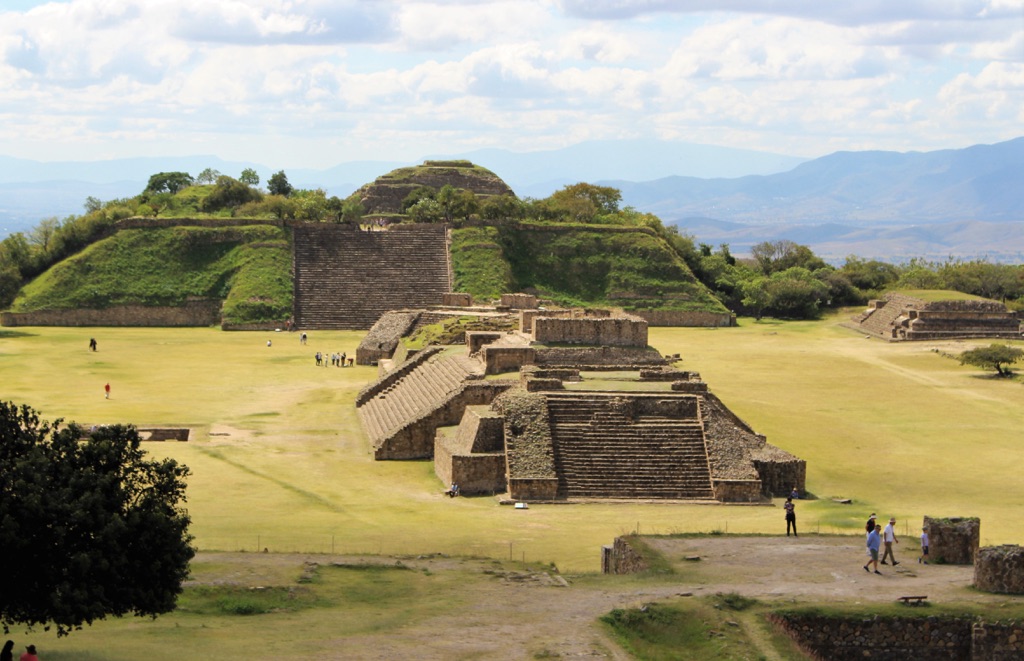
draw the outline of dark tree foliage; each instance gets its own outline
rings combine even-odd
[[[1012,372],[1010,366],[1024,358],[1024,349],[998,344],[992,344],[987,347],[982,347],[962,352],[959,358],[961,365],[966,364],[985,369],[994,369],[999,376],[1010,376]]]
[[[0,619],[6,633],[11,625],[55,627],[59,636],[110,615],[155,616],[173,609],[195,552],[188,531],[190,519],[183,507],[188,468],[171,459],[147,460],[136,428],[120,425],[104,427],[87,434],[74,425],[42,422],[31,408],[0,401],[0,565],[5,569],[0,598]]]
[[[262,199],[262,194],[257,190],[238,180],[226,175],[220,175],[217,179],[213,189],[202,201],[201,206],[202,211],[214,211],[226,208],[234,208],[250,202],[256,202]]]
[[[284,171],[282,170],[272,175],[267,182],[267,189],[270,194],[286,197],[290,196],[295,188],[290,184]]]
[[[158,193],[165,192],[174,194],[187,187],[193,185],[194,181],[191,175],[185,172],[163,172],[151,175],[145,190],[146,193]]]

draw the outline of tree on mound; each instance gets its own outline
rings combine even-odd
[[[992,344],[987,347],[981,347],[961,353],[959,358],[961,365],[966,364],[985,369],[994,369],[999,376],[1008,376],[1013,373],[1009,366],[1024,358],[1024,349],[998,344]]]
[[[145,458],[136,428],[120,425],[99,428],[86,436],[78,426],[43,423],[31,408],[0,401],[0,564],[5,571],[0,599],[0,620],[6,633],[11,625],[55,627],[59,636],[109,615],[155,616],[173,610],[194,551],[188,531],[189,516],[182,507],[188,468],[170,459],[157,461]]]

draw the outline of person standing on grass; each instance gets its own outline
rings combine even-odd
[[[867,547],[870,557],[868,563],[862,568],[870,573],[869,566],[873,564],[874,568],[874,573],[881,575],[881,573],[878,569],[879,551],[881,544],[881,525],[876,525],[874,530],[869,533],[867,537]]]
[[[97,342],[95,338],[90,338],[89,342],[89,346],[90,350],[94,352],[97,351]]]
[[[0,661],[14,661],[13,656],[14,640],[7,640],[0,652]]]
[[[110,399],[110,395],[111,387],[109,383],[110,382],[106,383],[104,387],[105,395],[105,399]]]
[[[885,558],[891,558],[893,567],[900,563],[895,559],[892,550],[892,543],[899,543],[894,533],[894,525],[897,520],[893,517],[889,521],[883,532],[883,540],[885,548],[881,562],[883,565],[888,564]]]
[[[929,548],[929,538],[927,530],[927,527],[923,527],[921,537],[921,555],[919,558],[919,563],[928,564]]]
[[[797,534],[795,510],[795,506],[791,497],[788,497],[784,505],[787,532],[787,536],[790,536],[790,529],[792,528],[793,536],[798,536]]]

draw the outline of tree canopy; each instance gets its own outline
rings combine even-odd
[[[267,182],[267,189],[270,194],[286,197],[290,196],[294,189],[288,180],[287,176],[283,170],[272,175]]]
[[[174,194],[187,187],[193,185],[195,181],[192,176],[185,172],[162,172],[151,175],[147,184],[145,192],[150,193],[158,193],[165,192]]]
[[[195,552],[188,531],[190,519],[183,507],[188,468],[171,459],[147,460],[136,428],[120,425],[98,428],[87,434],[77,426],[43,422],[31,408],[0,401],[0,565],[5,568],[4,588],[0,593],[0,619],[6,633],[12,625],[55,627],[59,636],[109,615],[155,616],[173,609]]]
[[[959,357],[960,363],[974,366],[984,369],[994,369],[999,376],[1009,376],[1012,372],[1009,366],[1024,358],[1024,349],[998,344],[992,344],[987,347],[982,347],[962,352]]]

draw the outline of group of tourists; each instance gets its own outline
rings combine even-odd
[[[874,574],[881,574],[878,568],[879,564],[888,565],[890,560],[893,567],[901,564],[895,558],[893,551],[893,544],[899,543],[894,530],[896,519],[892,516],[884,529],[876,520],[876,514],[872,513],[866,523],[865,528],[867,535],[867,551],[870,558],[867,564],[863,568],[869,572],[873,570],[868,567],[873,566]],[[921,552],[917,563],[928,564],[929,550],[929,538],[927,528],[923,526],[920,538],[921,544]],[[879,561],[879,553],[884,545],[883,557]]]
[[[8,639],[0,652],[0,661],[14,661],[14,641]],[[19,658],[20,661],[39,661],[35,646],[30,644],[26,646],[26,652],[22,653]]]
[[[353,367],[355,359],[347,356],[346,352],[338,353],[332,353],[328,356],[327,354],[318,351],[315,355],[315,362],[316,366],[322,366]]]
[[[863,567],[865,571],[881,575],[878,564],[896,566],[900,564],[896,559],[893,552],[893,545],[900,543],[895,532],[896,517],[891,517],[885,527],[876,521],[877,515],[872,512],[865,525],[865,529],[867,536],[866,546],[869,560]],[[790,495],[786,500],[783,506],[787,528],[787,538],[791,534],[797,536],[795,508],[794,499],[799,498],[799,493],[795,486]],[[921,552],[917,563],[928,564],[929,550],[929,538],[927,528],[923,526],[920,538],[921,544]]]

